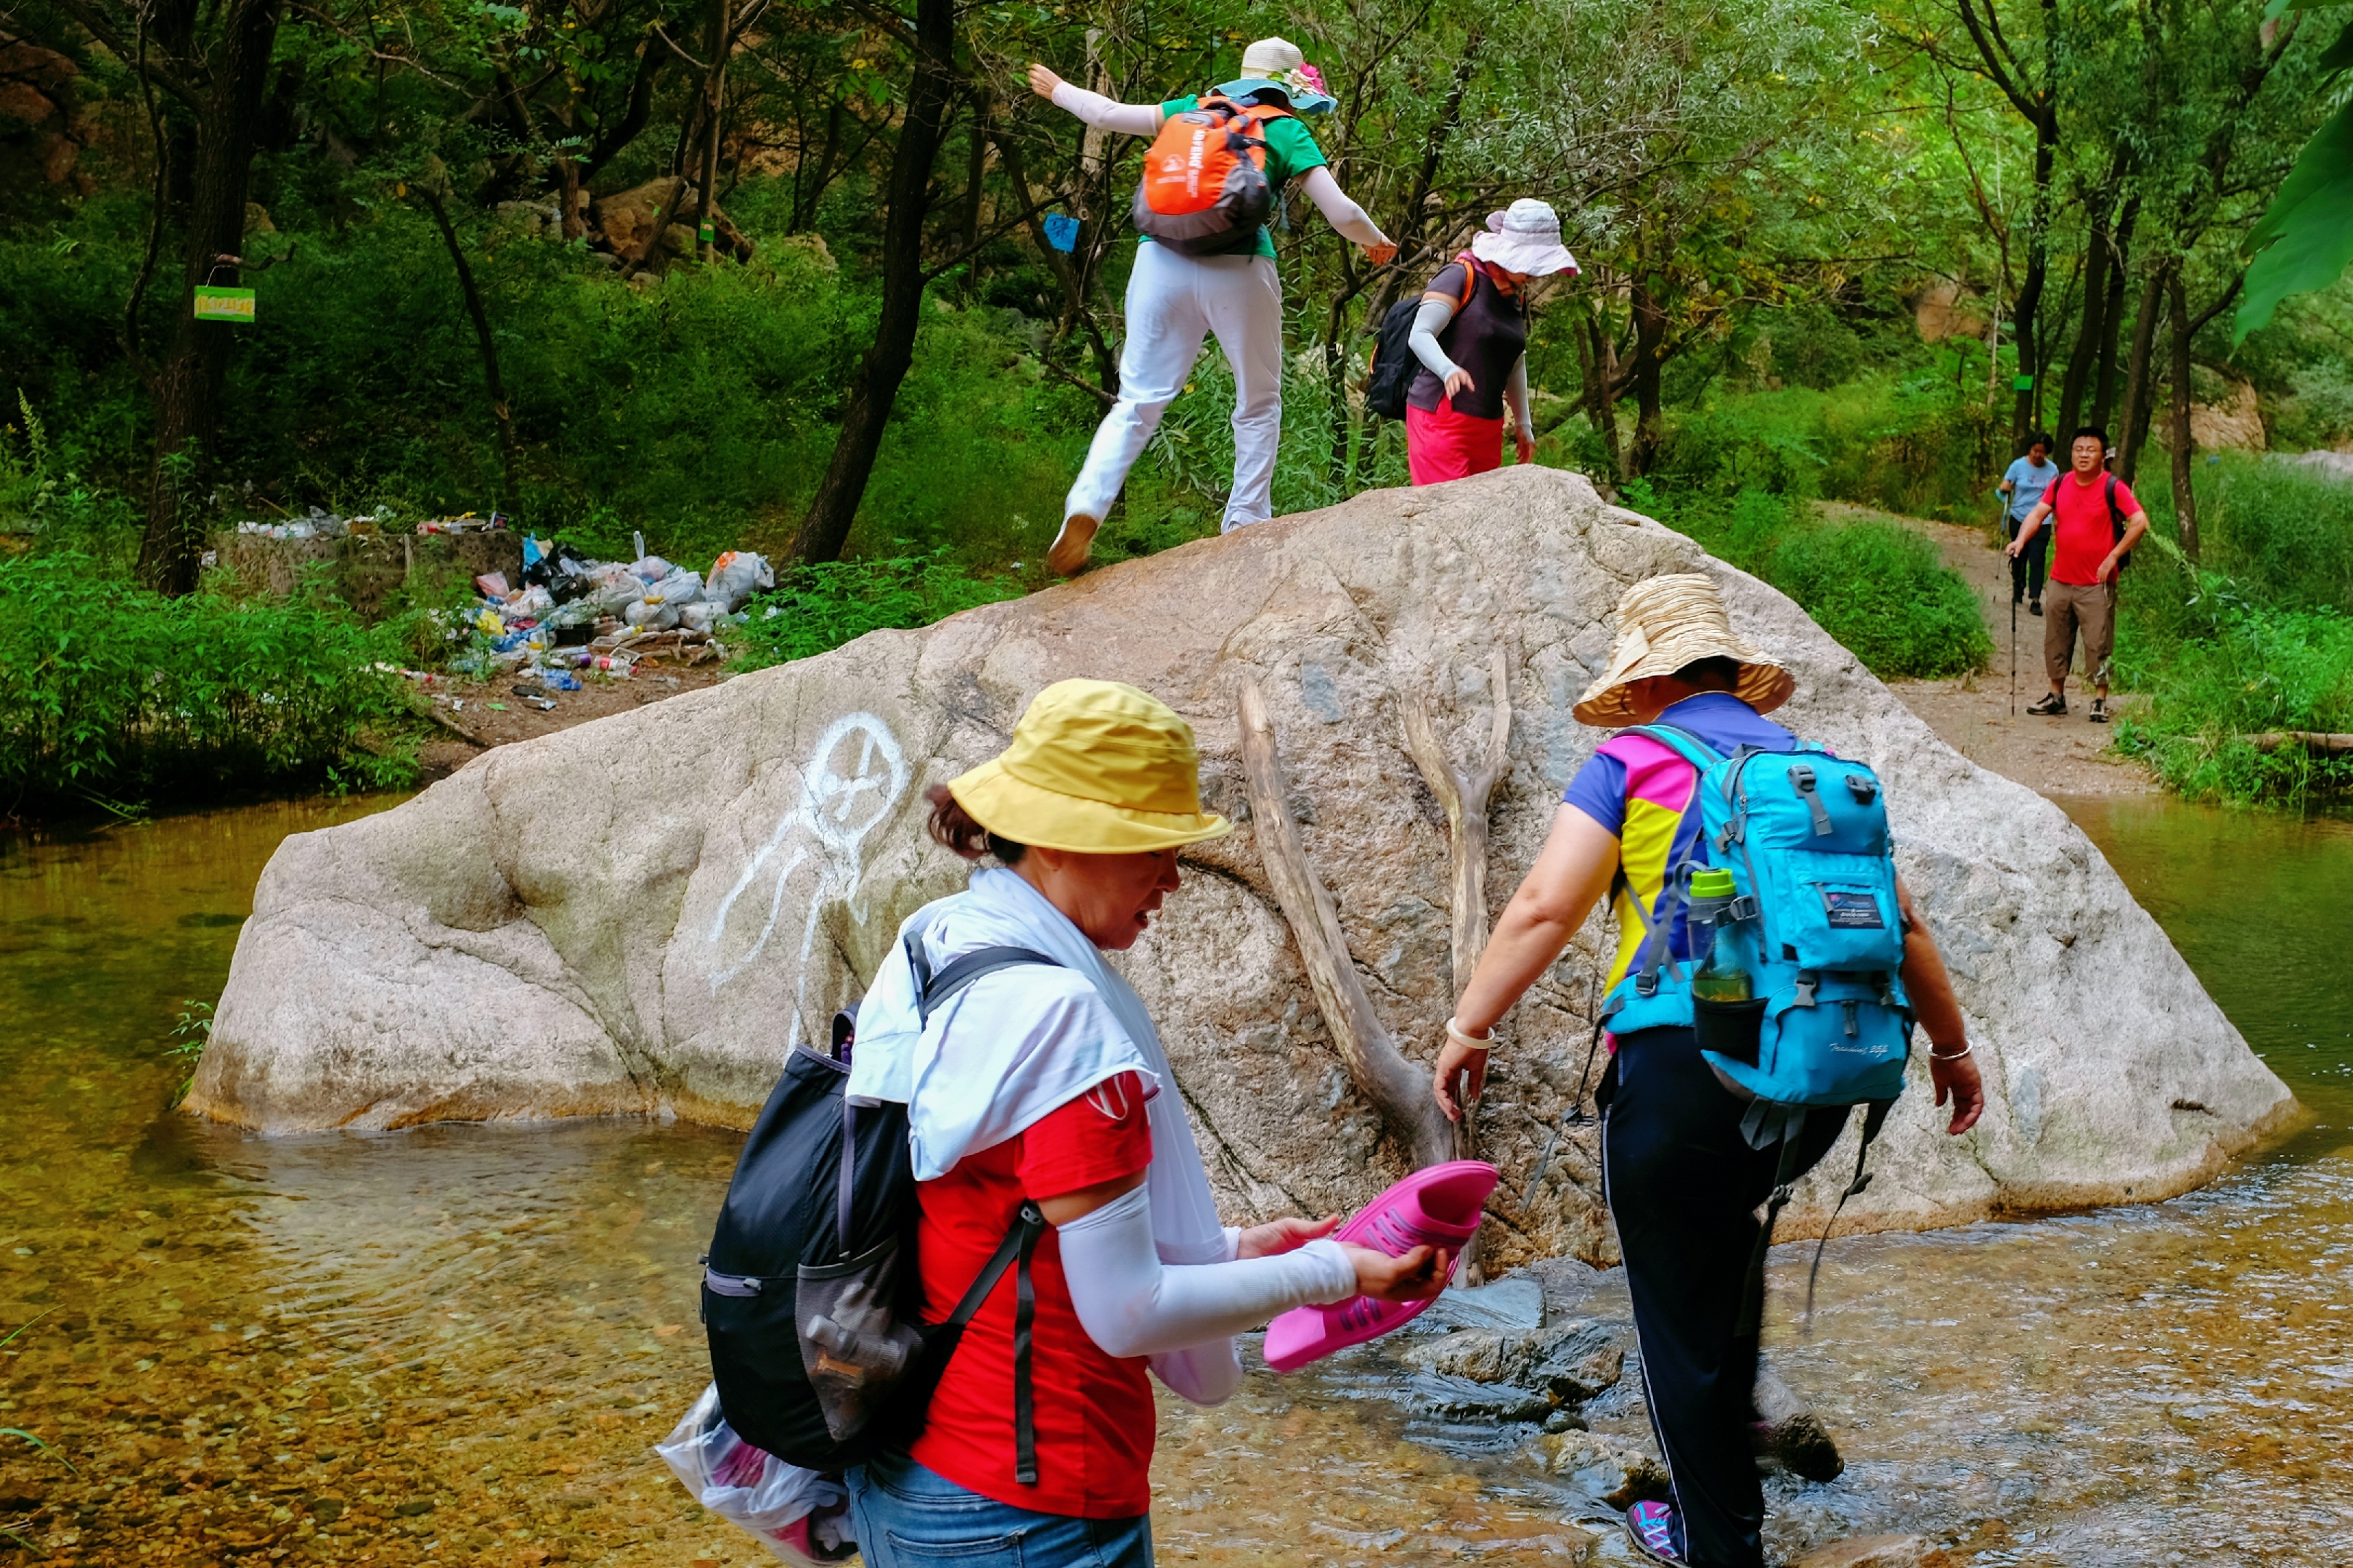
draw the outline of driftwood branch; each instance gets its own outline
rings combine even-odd
[[[2290,731],[2260,732],[2244,736],[2245,740],[2257,751],[2265,752],[2299,748],[2316,753],[2336,754],[2353,752],[2353,733]]]
[[[1422,682],[1400,694],[1400,713],[1408,751],[1447,816],[1451,877],[1453,994],[1459,996],[1467,986],[1490,934],[1485,885],[1491,796],[1507,764],[1511,718],[1505,655],[1500,646],[1490,654],[1489,671],[1493,717],[1484,755],[1475,766],[1458,769],[1436,736]],[[1452,1158],[1476,1158],[1475,1104],[1461,1099],[1461,1119],[1452,1125]],[[1482,1283],[1484,1274],[1475,1255],[1470,1259],[1469,1282]]]
[[[1423,1074],[1405,1058],[1375,1012],[1353,964],[1333,901],[1307,862],[1287,797],[1288,790],[1265,700],[1254,680],[1243,679],[1239,702],[1240,743],[1256,837],[1271,887],[1295,938],[1318,1005],[1350,1076],[1418,1168],[1451,1158],[1451,1131]]]
[[[1401,694],[1401,714],[1407,749],[1447,816],[1452,874],[1452,962],[1455,994],[1467,986],[1489,936],[1485,880],[1489,830],[1488,813],[1492,794],[1505,769],[1512,713],[1506,686],[1507,668],[1504,652],[1499,647],[1491,656],[1489,670],[1493,713],[1485,755],[1475,767],[1457,769],[1437,739],[1421,687]]]

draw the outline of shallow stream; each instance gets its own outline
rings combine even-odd
[[[705,1381],[691,1282],[737,1140],[728,1132],[628,1121],[258,1140],[169,1112],[187,1066],[165,1054],[185,1000],[217,994],[258,872],[280,839],[391,802],[263,805],[0,847],[0,1335],[29,1324],[0,1354],[0,1426],[36,1433],[55,1453],[0,1436],[0,1563],[225,1563],[749,1564],[768,1560],[689,1501],[648,1450]],[[1833,1244],[1813,1337],[1778,1336],[1774,1362],[1835,1432],[1850,1468],[1834,1484],[1774,1481],[1771,1544],[1784,1553],[1855,1531],[1917,1531],[1982,1565],[2352,1563],[2353,1031],[2339,961],[2353,829],[2138,799],[2075,802],[2073,810],[2248,1037],[2316,1114],[2307,1131],[2187,1199],[2074,1217]],[[1164,1412],[1155,1528],[1162,1561],[1252,1564],[1622,1560],[1599,1510],[1531,1461],[1521,1436],[1418,1424],[1384,1397],[1386,1363],[1358,1356],[1290,1381],[1260,1373],[1222,1410]],[[1802,1289],[1800,1248],[1786,1248],[1777,1285]],[[1611,1279],[1579,1310],[1622,1312]]]

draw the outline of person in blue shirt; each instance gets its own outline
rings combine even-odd
[[[2007,540],[2016,541],[2024,518],[2033,510],[2061,470],[2049,458],[2054,442],[2047,433],[2036,432],[2030,437],[2026,456],[2013,459],[1998,489],[2008,498],[2005,514]],[[2030,614],[2040,616],[2043,612],[2042,599],[2049,546],[2048,532],[2037,532],[2027,549],[2010,558],[2013,603],[2028,598]]]

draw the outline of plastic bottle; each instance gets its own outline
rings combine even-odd
[[[1719,916],[1705,957],[1693,975],[1692,993],[1696,1000],[1713,1003],[1749,1002],[1753,990],[1751,975],[1742,964],[1738,943],[1728,939],[1733,925]],[[1732,899],[1736,891],[1729,870],[1710,868],[1694,873],[1691,888],[1694,900]]]

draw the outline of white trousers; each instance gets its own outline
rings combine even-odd
[[[1270,519],[1271,484],[1280,435],[1282,327],[1281,286],[1273,258],[1255,256],[1185,257],[1157,243],[1140,244],[1126,295],[1126,336],[1120,363],[1120,395],[1094,435],[1084,466],[1066,500],[1064,514],[1103,519],[1171,401],[1181,392],[1208,334],[1215,332],[1236,382],[1234,478],[1222,529]]]

